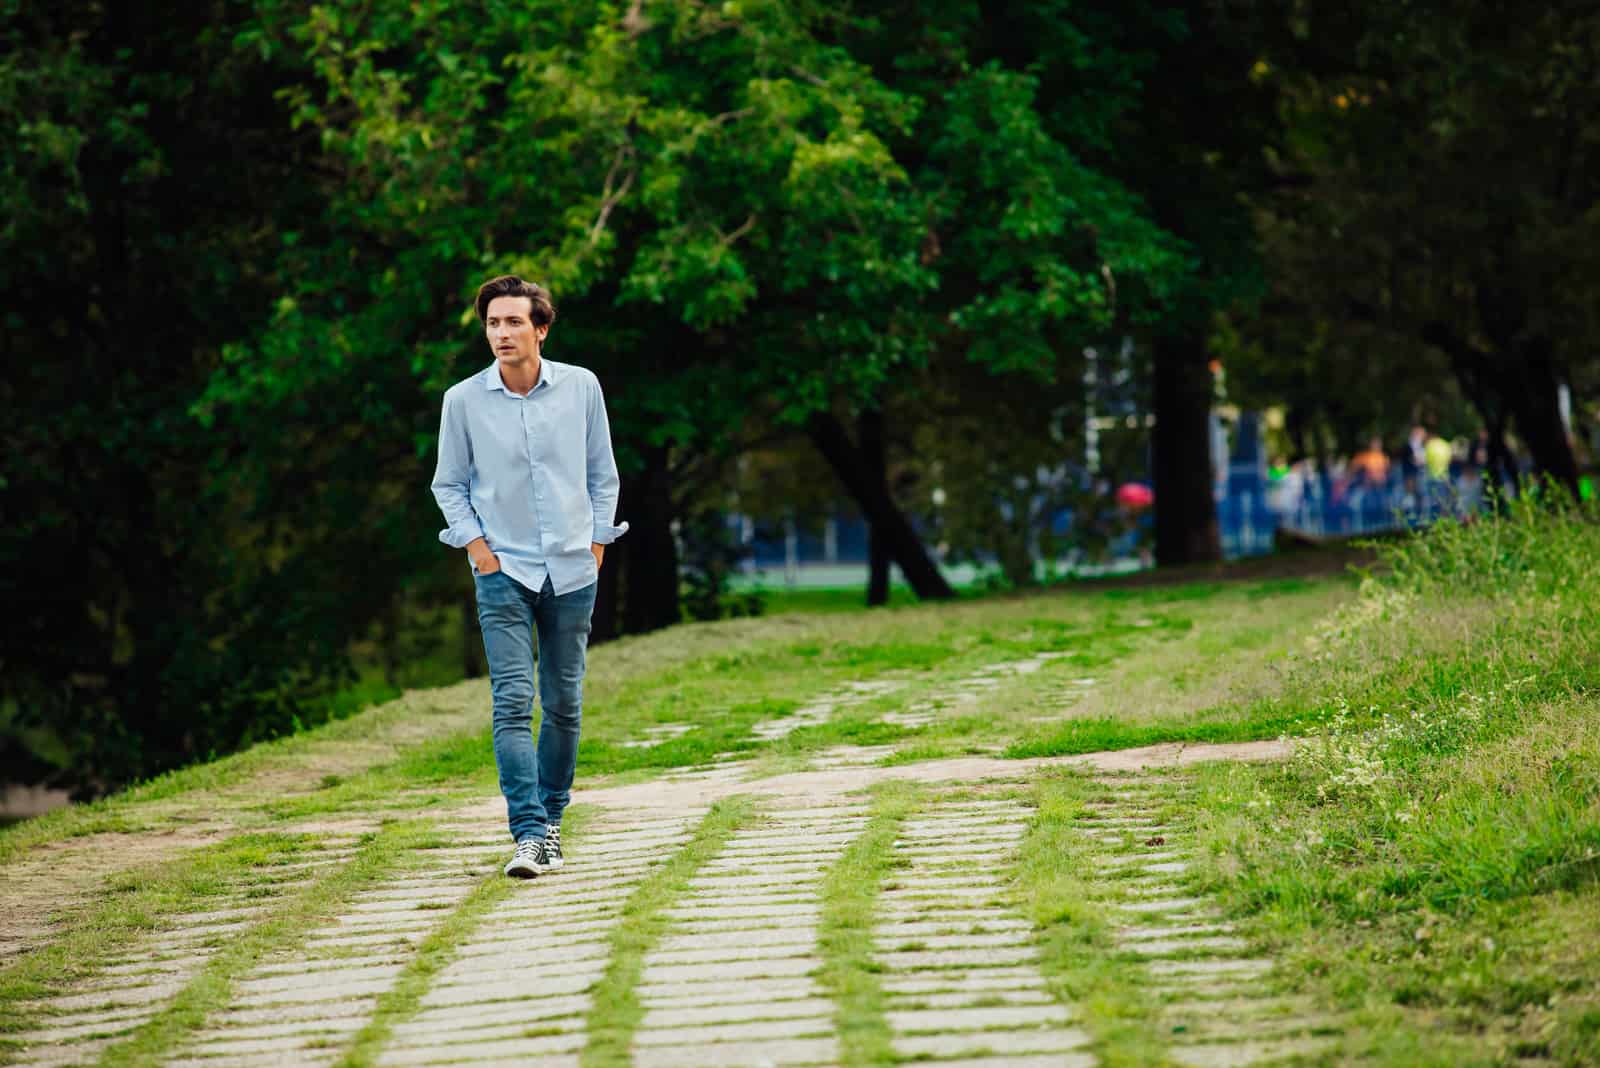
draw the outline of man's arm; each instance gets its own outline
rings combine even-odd
[[[587,416],[587,487],[593,511],[594,530],[591,547],[598,567],[602,561],[605,547],[628,530],[628,523],[613,524],[620,487],[620,481],[612,448],[603,395],[596,379],[589,397]]]
[[[460,402],[447,393],[442,409],[437,462],[431,489],[448,525],[438,536],[445,545],[465,549],[480,573],[490,573],[498,569],[498,561],[487,545],[480,522],[470,500],[472,452],[464,414],[460,409]]]

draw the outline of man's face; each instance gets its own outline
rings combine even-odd
[[[535,326],[531,319],[531,300],[524,296],[500,296],[491,300],[486,308],[485,326],[486,338],[498,361],[503,365],[517,366],[531,362],[537,357],[548,327]]]

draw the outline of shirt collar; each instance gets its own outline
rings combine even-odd
[[[490,390],[499,390],[511,396],[511,391],[506,387],[500,375],[498,361],[489,365],[485,372],[485,389]],[[552,363],[549,359],[541,358],[541,369],[539,378],[530,394],[543,387],[554,386],[556,379],[556,373]]]

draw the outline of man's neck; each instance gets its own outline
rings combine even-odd
[[[515,366],[500,365],[498,369],[503,383],[507,389],[521,395],[527,395],[537,384],[540,377],[542,361],[541,356],[535,355],[531,360]]]

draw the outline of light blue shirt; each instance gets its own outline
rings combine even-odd
[[[629,524],[612,525],[620,486],[601,388],[595,375],[585,368],[542,359],[539,381],[525,397],[505,388],[497,363],[450,388],[444,396],[436,469],[431,488],[449,526],[438,535],[449,546],[462,548],[481,535],[507,575],[531,590],[539,591],[548,575],[556,594],[570,593],[595,581],[598,574],[590,543],[609,544],[625,532]]]

